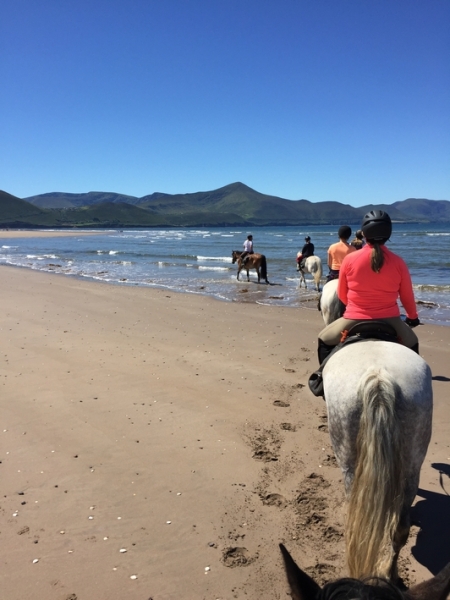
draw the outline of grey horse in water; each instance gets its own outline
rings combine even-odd
[[[346,553],[350,576],[358,579],[369,576],[383,577],[395,581],[397,574],[397,561],[400,550],[406,542],[410,527],[410,509],[418,488],[420,470],[426,454],[431,435],[432,413],[432,381],[430,368],[418,354],[401,344],[383,341],[369,340],[345,346],[328,360],[323,371],[323,378],[331,441],[339,465],[343,471],[348,502],[346,533]]]
[[[297,270],[300,275],[299,287],[301,288],[302,282],[307,290],[307,285],[305,277],[305,273],[310,273],[313,277],[316,291],[320,292],[320,282],[322,275],[322,265],[320,257],[314,255],[305,259],[303,266],[302,265],[303,260],[299,263],[297,263]],[[297,258],[298,258],[300,253],[298,253]]]

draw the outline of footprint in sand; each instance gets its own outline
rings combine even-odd
[[[283,407],[289,407],[290,405],[289,403],[281,400],[275,400],[273,403],[274,406]]]
[[[311,577],[321,585],[325,584],[331,580],[336,578],[336,567],[332,565],[323,563],[316,563],[316,565],[305,570]]]
[[[259,460],[265,462],[278,461],[278,457],[270,451],[268,450],[261,449],[256,451],[255,451],[252,457],[256,460]]]
[[[327,455],[327,456],[322,462],[322,464],[329,466],[336,467],[338,467],[337,461],[334,455]]]
[[[232,568],[237,567],[244,566],[248,566],[255,559],[252,559],[248,551],[245,547],[231,547],[233,548],[228,548],[223,551],[222,559],[225,566]]]
[[[296,430],[296,426],[290,423],[280,423],[280,427],[282,430],[295,432]]]
[[[287,506],[288,502],[281,494],[276,493],[272,493],[263,497],[262,500],[263,504],[269,506],[274,506],[278,508],[284,508]]]

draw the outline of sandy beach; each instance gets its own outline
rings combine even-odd
[[[277,543],[284,542],[298,563],[322,582],[345,575],[343,530],[346,507],[342,479],[329,442],[325,403],[311,394],[305,382],[316,367],[316,337],[324,322],[317,311],[221,302],[205,297],[137,287],[120,287],[4,266],[0,268],[1,389],[0,470],[2,483],[0,596],[6,600],[213,600],[286,598],[287,588]],[[425,579],[450,560],[450,369],[450,328],[425,325],[417,329],[421,353],[433,371],[434,404],[433,435],[422,471],[409,542],[401,552],[400,573],[407,584]]]

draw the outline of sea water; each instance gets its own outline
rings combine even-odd
[[[100,231],[94,236],[10,238],[3,238],[0,230],[0,263],[69,276],[98,280],[116,285],[132,285],[162,288],[173,291],[208,295],[224,301],[246,302],[289,307],[306,310],[316,310],[317,297],[311,277],[307,275],[308,289],[299,288],[299,278],[296,269],[296,254],[303,247],[305,235],[310,235],[315,246],[315,252],[323,261],[325,278],[327,271],[327,250],[330,244],[338,241],[336,226],[309,226],[305,227],[256,227],[249,230],[241,228],[116,230]],[[423,322],[450,325],[450,224],[394,224],[394,231],[387,247],[404,258],[410,270],[420,318]],[[255,251],[266,255],[270,285],[258,285],[255,271],[250,271],[250,284],[244,270],[240,275],[240,281],[236,280],[237,266],[231,263],[232,250],[242,250],[242,244],[249,233],[253,234]]]

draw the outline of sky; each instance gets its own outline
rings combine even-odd
[[[82,193],[92,191],[116,192],[141,197],[158,191],[171,194],[213,190],[239,181],[262,193],[293,200],[336,201],[358,207],[370,203],[390,203],[412,197],[450,200],[450,0],[1,0],[0,7],[0,189],[21,198],[51,192]]]

